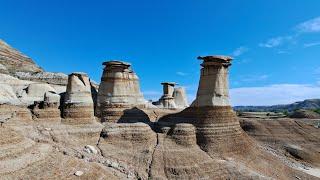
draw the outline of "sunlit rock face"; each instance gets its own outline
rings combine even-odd
[[[185,89],[182,87],[176,87],[178,88],[174,88],[173,97],[174,97],[174,101],[176,105],[177,108],[182,109],[183,109],[189,106],[186,93]]]
[[[197,58],[203,60],[199,85],[196,99],[191,106],[179,113],[170,116],[164,121],[171,123],[189,123],[195,125],[197,134],[197,143],[202,149],[210,154],[223,153],[243,153],[247,144],[247,140],[243,138],[243,131],[242,131],[238,120],[235,113],[232,109],[229,103],[228,74],[228,68],[231,64],[231,58],[226,56],[207,56]]]
[[[61,112],[59,108],[60,104],[60,95],[59,95],[54,92],[46,92],[44,96],[44,101],[35,101],[33,106],[31,110],[32,111],[33,119],[37,121],[47,121],[54,122],[52,121],[59,122],[61,121]]]
[[[41,67],[37,66],[32,59],[23,54],[17,50],[13,48],[5,42],[0,39],[0,73],[10,74],[13,75],[17,72],[30,72],[34,73],[41,72],[43,71]]]
[[[142,94],[140,91],[139,79],[132,69],[130,64],[125,62],[119,61],[110,61],[102,63],[105,66],[101,80],[98,93],[98,106],[100,107],[101,119],[102,122],[115,122],[124,116],[124,111],[133,108],[145,108],[150,106],[146,100],[144,99]],[[132,114],[129,115],[133,116]]]
[[[160,108],[170,109],[174,109],[177,108],[176,103],[175,105],[175,100],[173,96],[174,90],[174,86],[177,84],[173,82],[164,82],[160,84],[164,85],[163,86],[163,94],[159,100],[160,101],[154,102],[154,105],[158,106]]]
[[[64,122],[73,124],[74,123],[81,123],[79,124],[86,123],[90,123],[94,118],[94,105],[91,93],[91,89],[90,80],[87,74],[83,73],[73,73],[68,76],[68,81],[67,90],[65,94],[63,105],[63,114]]]
[[[201,73],[199,85],[196,100],[192,103],[192,107],[216,106],[230,106],[229,97],[229,92],[228,73],[229,75],[228,69],[231,64],[232,58],[227,56],[206,56],[204,57],[198,57],[198,59],[203,60],[201,71]]]

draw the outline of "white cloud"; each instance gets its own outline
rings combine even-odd
[[[277,47],[282,45],[288,42],[289,42],[293,41],[293,37],[291,36],[282,36],[278,37],[272,38],[268,40],[264,43],[260,43],[259,45],[260,47],[271,48]]]
[[[315,46],[319,46],[320,44],[320,42],[314,42],[312,43],[308,43],[304,44],[305,49],[306,48]]]
[[[181,76],[187,76],[188,74],[184,72],[179,71],[175,73],[178,75]]]
[[[309,33],[312,32],[320,32],[320,17],[316,17],[316,18],[306,21],[298,25],[296,28],[299,32]]]
[[[230,90],[231,101],[234,106],[239,105],[270,105],[283,104],[287,104],[302,100],[316,98],[320,98],[320,86],[316,85],[302,84],[275,84],[268,86],[261,87],[257,87],[235,88]]]
[[[242,46],[238,48],[233,51],[232,56],[237,57],[241,55],[249,50],[247,47]]]

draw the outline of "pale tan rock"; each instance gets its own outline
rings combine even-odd
[[[65,101],[67,103],[78,103],[89,104],[93,104],[93,100],[91,94],[91,89],[90,80],[87,74],[83,73],[73,73],[69,75],[68,79],[68,83],[66,92]]]
[[[148,178],[148,167],[152,159],[153,150],[156,145],[157,141],[157,136],[147,124],[141,123],[108,123],[102,131],[101,136],[98,147],[103,155],[105,157],[116,160],[123,163],[128,164],[128,166],[133,167],[137,173],[139,178],[140,176],[143,180]]]
[[[64,123],[76,124],[91,123],[93,122],[94,118],[94,106],[92,97],[91,93],[91,89],[90,80],[86,73],[73,73],[69,75],[68,80],[67,90],[65,94],[63,105],[63,111],[62,115],[64,119],[63,120]]]
[[[190,105],[194,107],[215,106],[230,106],[229,97],[229,90],[228,75],[229,73],[228,68],[231,64],[232,58],[227,56],[206,56],[204,57],[198,57],[198,59],[203,60],[200,79],[196,100]]]
[[[185,88],[181,87],[176,87],[178,88],[175,88],[173,93],[174,101],[176,105],[176,107],[180,109],[185,109],[183,108],[189,107],[189,106],[186,93]]]
[[[120,61],[109,61],[102,64],[105,66],[101,80],[101,83],[99,87],[97,105],[100,110],[101,120],[103,122],[116,122],[122,118],[126,119],[126,114],[130,114],[130,115],[134,120],[137,116],[140,119],[146,115],[136,108],[144,108],[152,106],[144,99],[142,94],[140,91],[139,78],[133,71],[130,64]],[[124,112],[127,111],[128,113]]]
[[[105,66],[101,80],[101,83],[99,87],[99,91],[98,96],[100,104],[109,104],[130,105],[128,106],[135,105],[144,104],[145,101],[141,92],[140,91],[139,79],[137,75],[133,71],[130,64],[120,61],[109,61],[102,64]]]
[[[2,66],[0,73],[9,73],[13,75],[16,72],[41,72],[44,70],[35,64],[33,60],[12,47],[2,40],[0,38],[0,63]]]
[[[14,91],[10,85],[6,84],[0,84],[0,104],[20,104],[20,101],[17,97]]]
[[[42,101],[44,100],[44,96],[46,92],[55,92],[55,89],[51,86],[49,84],[39,83],[30,83],[27,88],[25,93],[22,93],[20,100],[25,104],[32,104],[36,101]]]
[[[61,120],[61,112],[59,108],[60,106],[60,95],[57,94],[53,92],[46,92],[44,96],[44,101],[35,101],[34,106],[33,104],[32,109],[33,119],[39,121],[58,122],[62,121]]]
[[[177,84],[173,82],[164,82],[160,84],[164,85],[163,86],[163,94],[159,101],[158,101],[153,104],[161,108],[174,109],[177,107],[175,103],[175,101],[173,96],[174,90],[174,86]]]

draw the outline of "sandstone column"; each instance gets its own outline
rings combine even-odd
[[[197,142],[200,147],[209,154],[213,156],[218,154],[233,153],[231,154],[245,153],[249,146],[248,143],[248,139],[243,132],[235,113],[229,103],[228,86],[228,69],[231,64],[231,57],[223,56],[207,56],[197,58],[203,60],[199,85],[196,99],[192,104],[192,105],[181,112],[170,116],[163,120],[159,120],[166,122],[162,124],[171,123],[175,124],[180,123],[186,123],[193,124],[196,128]]]
[[[201,71],[201,73],[199,85],[196,100],[190,105],[194,107],[217,106],[230,106],[229,100],[229,96],[228,69],[231,64],[232,58],[227,56],[206,56],[204,57],[198,57],[199,60],[203,60]]]
[[[101,120],[103,122],[116,122],[124,116],[124,111],[135,107],[144,108],[147,106],[147,102],[140,91],[139,79],[137,75],[133,71],[131,68],[131,64],[121,61],[108,61],[103,63],[105,67],[102,74],[101,82],[98,93],[98,105],[100,106]],[[135,115],[129,114],[133,116]]]
[[[160,84],[164,85],[163,86],[163,94],[161,98],[160,98],[158,102],[155,102],[155,106],[156,105],[161,108],[176,108],[176,107],[173,95],[174,91],[174,86],[177,84],[173,82],[164,82]]]
[[[94,105],[91,93],[91,89],[90,80],[87,74],[83,73],[73,73],[68,76],[68,80],[67,89],[64,99],[63,106],[63,113],[64,122],[67,123],[76,124],[91,123],[94,119]]]

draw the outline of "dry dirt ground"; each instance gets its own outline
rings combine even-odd
[[[60,122],[40,121],[34,121],[26,109],[17,109],[14,116],[10,117],[0,128],[0,179],[320,179],[320,130],[307,120],[281,119],[265,120],[251,118],[247,119],[240,119],[240,124],[245,131],[244,137],[249,139],[248,142],[254,144],[256,151],[248,150],[248,154],[242,157],[227,154],[220,156],[203,151],[197,144],[196,136],[194,127],[189,124],[179,124],[173,129],[167,129],[167,133],[154,131],[148,123],[122,123],[102,124],[97,122],[92,124],[82,125],[67,125]],[[86,148],[87,144],[93,146],[93,150]],[[5,115],[5,111],[1,110],[0,115]]]

